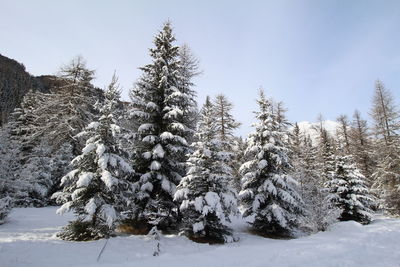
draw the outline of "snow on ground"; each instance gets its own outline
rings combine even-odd
[[[0,267],[25,266],[55,267],[70,266],[205,266],[244,266],[248,267],[257,266],[341,266],[400,266],[400,219],[380,218],[374,220],[370,225],[364,226],[352,221],[336,223],[329,231],[309,236],[291,240],[275,240],[252,235],[246,232],[246,226],[240,221],[235,222],[235,227],[240,238],[239,242],[223,245],[211,245],[194,243],[183,236],[163,236],[161,240],[161,252],[159,256],[152,256],[158,242],[145,236],[122,236],[109,239],[102,255],[97,263],[97,258],[106,240],[86,242],[70,242],[59,240],[55,235],[68,221],[74,219],[70,213],[62,216],[56,215],[56,206],[45,208],[24,208],[14,209],[5,224],[0,226]]]

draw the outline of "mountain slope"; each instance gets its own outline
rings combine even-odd
[[[30,90],[38,90],[43,92],[47,91],[41,82],[27,72],[24,65],[14,60],[4,56],[0,54],[0,126],[7,121],[7,117],[15,108],[19,106],[25,94]]]
[[[302,121],[297,123],[300,129],[301,133],[305,134],[310,136],[313,142],[316,142],[319,134],[317,130],[320,127],[319,122],[314,122],[314,123],[306,121]],[[337,122],[329,120],[327,120],[322,122],[323,127],[327,130],[330,135],[332,136],[336,135],[336,131],[337,129],[339,124]]]

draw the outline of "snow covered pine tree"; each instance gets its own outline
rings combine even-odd
[[[300,192],[304,202],[306,212],[301,224],[301,228],[306,232],[315,232],[327,230],[328,226],[337,221],[341,213],[341,210],[329,201],[325,200],[328,194],[328,190],[323,185],[320,177],[318,173],[317,154],[317,148],[313,146],[311,137],[302,133],[297,123],[296,123],[293,128],[291,135],[291,156],[293,167],[293,176],[297,178],[300,184]]]
[[[193,144],[195,150],[190,156],[188,162],[188,174],[181,181],[175,194],[175,200],[181,203],[180,208],[183,218],[183,228],[187,235],[195,241],[203,242],[218,243],[229,242],[233,241],[231,230],[228,225],[229,219],[229,215],[236,211],[237,205],[234,192],[230,185],[231,173],[231,169],[228,164],[231,154],[224,152],[223,144],[217,137],[217,127],[213,111],[214,108],[208,96],[201,112],[197,134],[198,141]]]
[[[215,97],[213,107],[214,105],[214,117],[216,121],[216,137],[221,144],[221,148],[225,153],[227,157],[230,157],[228,164],[232,170],[229,175],[230,179],[230,183],[237,193],[241,188],[235,188],[235,185],[240,184],[238,181],[241,178],[233,176],[238,173],[238,169],[235,173],[234,168],[240,164],[236,164],[238,154],[234,154],[234,149],[236,142],[234,132],[241,124],[236,121],[231,113],[232,111],[233,105],[224,94],[220,94]]]
[[[320,114],[318,118],[319,126],[314,128],[318,133],[318,141],[317,145],[318,149],[318,163],[317,161],[318,176],[320,177],[320,181],[321,185],[323,185],[330,180],[335,167],[335,158],[334,154],[335,150],[334,145],[334,139],[325,128],[323,122],[323,118]]]
[[[109,236],[114,228],[116,222],[119,218],[122,207],[127,205],[130,195],[131,186],[128,180],[129,176],[133,173],[133,169],[121,156],[122,154],[118,147],[114,137],[119,130],[114,118],[113,113],[118,102],[120,93],[117,86],[117,81],[114,75],[112,81],[105,93],[105,102],[99,109],[100,117],[97,121],[90,123],[80,135],[88,136],[85,146],[82,151],[82,154],[73,159],[72,163],[76,168],[63,177],[62,184],[64,187],[63,192],[56,193],[52,196],[65,203],[56,211],[61,214],[72,209],[78,217],[76,221],[70,223],[59,236],[66,240],[76,240],[80,241],[97,239]]]
[[[276,116],[272,111],[272,105],[271,101],[265,98],[264,93],[260,90],[260,97],[258,103],[260,111],[256,112],[259,122],[254,124],[256,131],[249,136],[246,154],[251,157],[251,160],[243,164],[241,168],[243,175],[242,190],[239,195],[244,208],[244,216],[249,218],[251,224],[255,230],[264,235],[277,236],[291,236],[298,225],[298,220],[303,212],[303,202],[297,190],[297,183],[289,174],[292,168],[289,162],[288,153],[288,148],[284,146],[283,140],[287,133],[281,131],[277,121]]]
[[[368,224],[371,220],[371,212],[370,208],[374,201],[365,184],[365,178],[355,166],[352,162],[352,156],[336,156],[336,165],[334,173],[331,180],[326,183],[330,191],[328,198],[330,201],[342,209],[342,212],[339,219],[343,221],[352,220],[365,224]]]
[[[169,230],[176,230],[178,225],[178,208],[173,199],[177,186],[181,179],[186,173],[186,156],[190,151],[188,141],[195,130],[191,128],[193,119],[189,117],[194,115],[195,104],[192,91],[187,88],[190,84],[187,77],[182,77],[182,66],[179,59],[179,47],[173,45],[175,38],[172,33],[171,24],[167,22],[154,40],[155,48],[149,50],[153,62],[141,68],[143,74],[131,92],[132,104],[131,114],[137,125],[135,132],[137,140],[135,145],[136,151],[134,159],[135,169],[137,173],[137,187],[136,202],[132,214],[132,220],[134,224],[139,225],[155,226],[162,231]]]

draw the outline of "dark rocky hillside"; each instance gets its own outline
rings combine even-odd
[[[49,86],[44,86],[42,79],[38,79],[29,74],[26,70],[24,65],[12,59],[6,57],[0,54],[0,125],[7,121],[8,116],[13,109],[19,106],[24,96],[30,89],[45,92],[49,90]]]
[[[52,75],[33,76],[27,72],[24,65],[12,59],[6,57],[0,54],[0,126],[6,122],[9,115],[16,107],[19,107],[22,100],[25,95],[29,90],[38,91],[46,93],[54,93],[64,86],[65,82],[57,77]],[[103,99],[103,91],[98,88],[93,88],[94,103],[97,99]]]

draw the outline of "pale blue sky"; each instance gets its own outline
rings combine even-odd
[[[249,1],[154,1],[88,1],[0,0],[0,53],[24,63],[28,71],[35,75],[55,73],[61,64],[66,63],[76,55],[82,55],[97,72],[95,84],[101,87],[108,83],[115,68],[118,73],[125,97],[140,73],[137,68],[149,62],[148,48],[152,46],[152,39],[167,18],[172,21],[179,44],[188,43],[200,61],[204,74],[196,79],[198,93],[201,104],[207,94],[213,96],[220,92],[225,93],[235,105],[234,114],[243,125],[238,134],[246,135],[250,130],[258,87],[262,86],[268,95],[285,102],[288,109],[288,116],[291,121],[314,121],[320,112],[328,119],[334,120],[341,112],[351,115],[356,107],[366,116],[369,109],[375,80],[379,77],[394,94],[398,104],[400,95],[400,1],[334,0],[307,1],[303,0]]]

